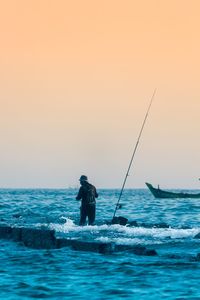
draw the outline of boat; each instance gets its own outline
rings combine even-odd
[[[177,192],[166,191],[162,190],[158,185],[158,188],[153,187],[150,183],[145,183],[155,198],[200,198],[200,193],[196,193],[196,194],[193,193]]]

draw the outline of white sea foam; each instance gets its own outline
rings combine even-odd
[[[104,225],[96,226],[98,225],[92,226],[79,226],[74,224],[73,220],[69,219],[70,218],[65,218],[66,221],[65,224],[56,224],[50,223],[49,227],[57,232],[66,233],[76,233],[80,232],[85,233],[93,233],[97,235],[101,235],[101,238],[110,238],[111,235],[118,238],[118,241],[120,238],[127,239],[131,239],[131,240],[139,238],[141,243],[141,239],[146,239],[163,240],[167,238],[174,239],[180,239],[193,238],[196,234],[200,232],[200,228],[185,229],[173,228],[156,228],[134,227],[130,227],[118,225]],[[106,236],[109,235],[109,237]]]
[[[200,230],[200,228],[185,229],[171,228],[154,228],[134,227],[126,227],[120,226],[120,228],[118,228],[118,232],[122,233],[127,236],[130,237],[141,237],[157,239],[164,239],[169,238],[174,239],[193,238]]]
[[[98,241],[105,243],[114,243],[118,245],[130,245],[147,244],[152,244],[146,241],[148,240],[136,238],[114,238],[104,237],[100,237],[95,240]]]
[[[62,217],[61,218],[65,220],[65,223],[63,224],[59,224],[51,223],[49,224],[49,228],[55,230],[56,232],[60,232],[67,233],[70,231],[75,231],[76,226],[77,227],[74,223],[70,218]]]

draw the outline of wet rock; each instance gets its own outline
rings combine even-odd
[[[119,252],[124,251],[128,251],[133,249],[133,246],[129,245],[124,245],[116,244],[115,247],[115,251]]]
[[[193,262],[200,261],[200,256],[199,258],[196,256],[191,256],[187,259],[191,262]]]
[[[60,248],[72,246],[73,242],[73,240],[71,239],[59,238],[57,239],[56,240],[56,244],[57,248]]]
[[[146,248],[146,247],[139,245],[119,245],[121,244],[115,246],[115,251],[121,252],[122,251],[128,251],[133,253],[137,255],[143,255],[144,252],[145,254]]]
[[[55,231],[53,230],[33,229],[34,228],[22,228],[21,231],[21,240],[24,244],[25,246],[38,249],[49,249],[56,248],[56,244]]]
[[[111,254],[115,252],[124,251],[130,251],[137,255],[141,255],[154,256],[158,253],[153,249],[146,249],[146,247],[139,245],[117,245],[113,243],[104,243],[96,241],[85,241],[76,239],[58,238],[56,239],[54,230],[44,229],[27,228],[15,227],[13,228],[9,226],[0,226],[0,238],[7,239],[11,239],[18,242],[22,242],[25,246],[37,249],[52,249],[66,247],[70,247],[75,250],[80,251],[88,251],[100,253],[105,254]]]
[[[164,223],[153,224],[149,223],[141,223],[140,225],[141,227],[150,228],[169,228],[170,226],[168,224]]]
[[[129,251],[137,255],[153,256],[157,255],[157,252],[153,249],[146,249],[146,247],[139,245],[119,245],[112,243],[103,243],[87,241],[68,239],[64,239],[61,238],[57,239],[57,247],[60,248],[64,247],[68,247],[70,246],[73,250],[80,251],[88,251],[100,253],[105,254],[111,254],[115,252],[118,252]]]
[[[159,224],[154,224],[153,227],[156,228],[169,228],[170,226],[168,224],[164,223],[157,223]]]
[[[105,254],[110,253],[114,251],[114,246],[110,243],[106,243],[92,242],[86,241],[72,240],[72,245],[71,245],[74,250],[83,251],[89,251],[101,253]]]
[[[146,247],[138,245],[137,246],[133,246],[132,249],[133,253],[137,255],[144,255],[144,254],[146,251]]]
[[[138,227],[138,225],[137,221],[130,221],[129,224],[129,226]]]
[[[179,254],[170,253],[166,255],[166,258],[171,259],[180,259],[183,257],[181,256],[183,255]]]
[[[145,252],[146,254],[146,247],[139,245],[119,245],[121,244],[115,246],[115,251],[129,251],[137,255],[144,255]]]
[[[12,228],[9,226],[0,226],[0,238],[5,239],[11,239],[12,237]]]
[[[66,247],[70,247],[74,250],[79,251],[84,251],[95,252],[105,254],[110,254],[114,252],[115,250],[115,245],[112,243],[102,243],[98,242],[86,241],[70,239],[64,239],[60,238],[58,239],[57,240],[57,247],[59,248]]]
[[[112,220],[112,224],[116,224],[123,225],[123,226],[127,225],[128,219],[124,217],[120,216],[118,217],[114,217]]]
[[[62,218],[62,217],[58,219],[58,223],[61,224],[65,224],[66,222],[66,218]],[[54,221],[53,219],[52,224]],[[50,222],[49,221],[49,223],[50,223]]]
[[[150,256],[154,256],[158,255],[156,251],[153,249],[147,249],[146,247],[139,245],[133,245],[135,246],[129,245],[117,245],[116,248],[117,251],[123,251],[127,250],[130,251],[135,254],[138,255]]]
[[[196,239],[200,239],[200,232],[193,237]]]
[[[148,256],[157,256],[158,255],[156,251],[157,250],[151,249],[146,249],[146,250],[143,255]]]
[[[12,228],[12,239],[17,242],[20,242],[22,239],[22,228],[19,228],[16,227]]]
[[[103,243],[99,245],[99,253],[106,254],[110,254],[114,252],[115,250],[115,244],[111,243]]]
[[[196,257],[196,260],[199,261],[200,261],[200,253],[198,253]]]
[[[184,229],[192,229],[192,227],[186,226],[182,226],[179,228]]]
[[[141,227],[148,228],[152,228],[153,226],[153,224],[141,223],[138,225]]]

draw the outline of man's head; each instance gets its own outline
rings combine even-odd
[[[81,185],[88,181],[88,179],[86,175],[81,175],[80,179],[79,180]]]

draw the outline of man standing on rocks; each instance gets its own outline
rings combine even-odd
[[[88,180],[87,176],[83,175],[79,179],[81,186],[78,193],[76,200],[81,200],[80,215],[80,220],[79,225],[81,226],[85,225],[86,221],[87,216],[88,218],[88,225],[94,225],[95,219],[96,206],[96,202],[95,198],[99,197],[98,196],[95,186],[94,186],[88,182]]]

